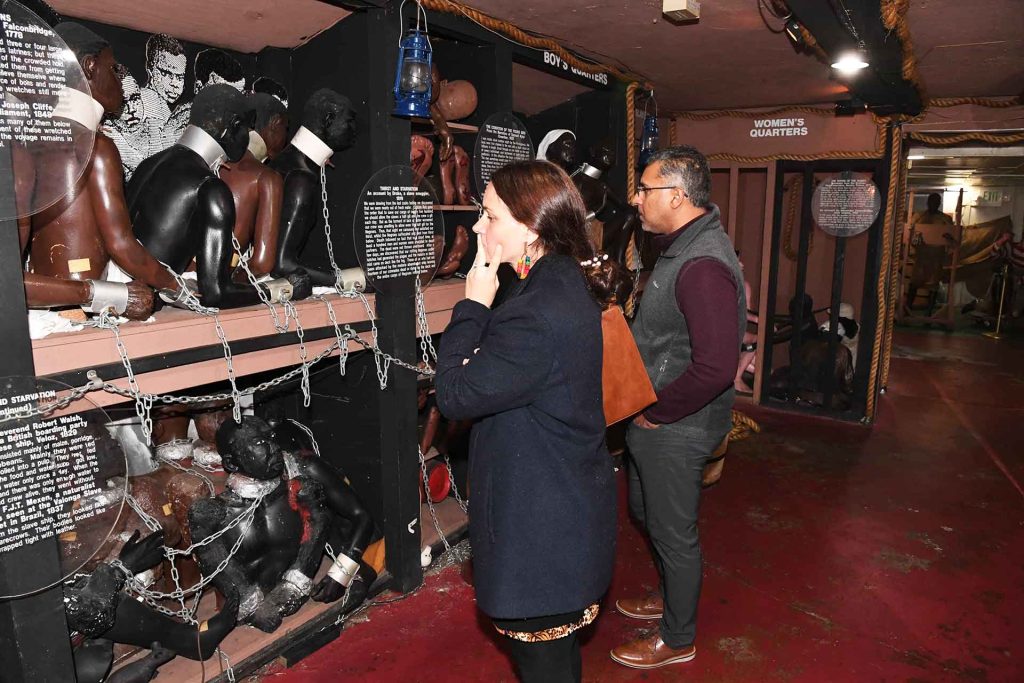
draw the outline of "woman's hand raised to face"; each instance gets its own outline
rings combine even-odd
[[[466,284],[465,297],[482,304],[489,308],[493,302],[499,285],[497,270],[501,263],[502,247],[500,243],[495,246],[494,252],[491,256],[489,261],[478,234],[476,256],[473,264],[466,276]]]

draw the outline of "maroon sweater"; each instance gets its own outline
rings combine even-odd
[[[739,342],[738,317],[735,308],[738,286],[727,266],[716,259],[706,257],[691,260],[680,269],[675,288],[677,304],[687,323],[692,351],[692,362],[681,375],[657,392],[658,401],[643,413],[651,423],[671,423],[698,411],[733,384],[739,360]],[[662,252],[693,223],[695,219],[671,234],[654,236],[653,245]]]

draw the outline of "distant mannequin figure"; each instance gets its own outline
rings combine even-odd
[[[349,99],[329,89],[323,88],[313,93],[304,107],[301,126],[287,147],[267,164],[284,177],[284,195],[274,277],[285,277],[301,270],[307,271],[315,285],[331,286],[335,285],[335,274],[322,269],[316,269],[300,264],[299,257],[322,210],[320,173],[323,167],[334,153],[347,149],[354,143],[356,133],[355,114]]]
[[[575,133],[567,129],[556,129],[548,132],[538,146],[536,156],[537,160],[547,160],[558,165],[568,172],[572,172],[577,167],[577,150]]]
[[[938,225],[953,226],[954,222],[952,218],[941,211],[942,203],[942,195],[938,193],[930,193],[927,199],[927,209],[915,215],[912,221],[912,225],[922,224],[929,225]]]

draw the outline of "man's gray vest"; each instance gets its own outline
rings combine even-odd
[[[640,301],[639,310],[631,328],[636,342],[655,390],[659,391],[681,375],[691,363],[692,351],[687,321],[679,310],[675,290],[678,275],[684,264],[697,258],[710,257],[718,260],[728,267],[737,286],[736,305],[739,334],[736,344],[739,349],[746,323],[746,304],[742,273],[732,245],[721,225],[719,207],[712,205],[707,213],[682,232],[658,259]],[[731,385],[702,409],[673,424],[689,430],[696,430],[713,437],[724,437],[731,427],[731,411],[734,400],[734,390]],[[724,306],[731,302],[720,302]]]

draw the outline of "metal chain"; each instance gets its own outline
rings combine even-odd
[[[310,379],[308,357],[307,349],[304,340],[304,330],[299,320],[298,313],[293,304],[290,300],[283,303],[287,315],[293,319],[295,324],[298,341],[298,345],[300,361],[300,370],[301,376],[300,387],[303,394],[303,405],[308,408],[311,402],[310,389]]]
[[[115,344],[126,372],[130,396],[135,399],[135,409],[141,423],[141,430],[146,444],[152,444],[152,432],[153,426],[151,413],[152,401],[143,395],[135,377],[130,358],[121,337],[117,320],[105,309],[100,315],[94,326],[103,329],[107,329],[111,331],[115,339]]]
[[[415,290],[416,310],[423,364],[424,368],[430,369],[432,359],[436,364],[437,358],[437,353],[433,345],[428,323],[425,301],[423,294],[419,277],[415,277]]]
[[[288,332],[287,318],[283,326],[280,321],[279,315],[265,288],[260,286],[258,279],[251,270],[248,264],[252,250],[252,245],[244,254],[236,236],[232,233],[232,245],[235,253],[238,257],[240,265],[245,273],[250,283],[257,292],[262,303],[269,309],[274,326],[279,333]]]
[[[468,515],[468,504],[461,496],[455,482],[453,470],[447,452],[443,456],[445,464],[448,470],[450,486],[452,494],[462,511]]]
[[[310,440],[314,451],[317,456],[320,457],[321,453],[316,439],[311,429],[304,424],[294,419],[289,418],[289,421],[306,433]]]
[[[339,371],[341,376],[345,375],[348,356],[348,337],[343,335],[336,316],[333,306],[327,297],[321,295],[316,297],[326,305],[329,319],[335,331],[339,353]]]
[[[329,212],[325,164],[320,169],[322,211],[327,248],[327,252],[332,271],[335,277],[335,290],[339,292],[343,291],[342,283],[341,272],[336,262],[334,254]]]
[[[424,455],[421,449],[417,446],[419,460],[424,491],[424,496],[433,525],[437,533],[445,548],[445,552],[449,552],[452,548],[447,539],[439,523],[433,502],[430,497],[429,479],[426,467]]]
[[[138,501],[129,493],[125,493],[125,500],[129,506],[138,515],[145,525],[151,532],[161,531],[162,527],[158,521],[146,512]]]

